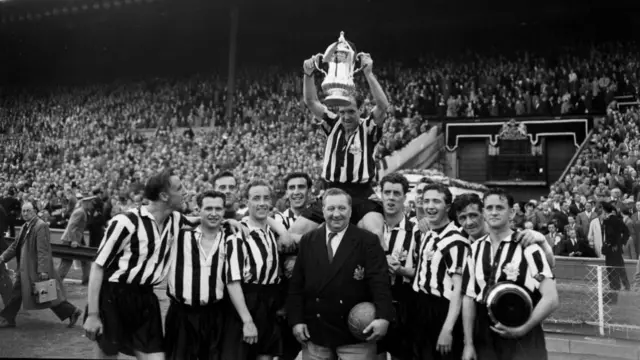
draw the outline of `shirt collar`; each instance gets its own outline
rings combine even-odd
[[[517,234],[515,232],[511,232],[513,233],[501,239],[501,242],[511,242],[512,240],[513,235]],[[480,241],[492,242],[491,241],[490,234],[486,234]]]
[[[389,229],[387,230],[404,229],[406,228],[407,216],[405,216],[407,215],[403,216],[400,222],[394,227],[393,228],[389,227],[386,221],[386,219],[384,225]]]
[[[349,226],[349,225],[342,230],[336,233],[337,236],[342,237],[345,233]],[[326,231],[327,235],[326,235],[328,238],[329,233],[334,232],[327,227],[326,226]]]
[[[247,220],[246,221],[242,221],[243,225],[244,223],[250,231],[255,231],[253,230],[260,231],[264,231],[262,228],[251,225],[247,218]],[[270,229],[270,227],[267,223],[266,228],[267,233]]]

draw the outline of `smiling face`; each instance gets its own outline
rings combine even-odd
[[[224,201],[221,197],[206,197],[202,199],[202,206],[200,210],[201,225],[209,230],[213,230],[219,228],[224,217],[225,210]]]
[[[360,112],[357,107],[355,101],[351,101],[353,102],[349,105],[344,107],[340,107],[339,112],[344,127],[349,130],[356,128],[360,119]]]
[[[249,216],[256,220],[266,220],[269,214],[272,204],[271,191],[267,186],[259,185],[253,187],[249,189],[248,194],[248,206]]]
[[[482,211],[477,204],[473,203],[468,205],[463,209],[457,213],[457,220],[460,225],[465,231],[469,235],[475,239],[479,238],[484,232],[485,227],[485,223]]]
[[[329,195],[324,199],[323,210],[325,221],[330,231],[335,232],[339,232],[348,226],[351,215],[351,206],[346,195],[339,194],[337,195]]]
[[[287,182],[286,195],[290,202],[290,207],[297,209],[303,208],[306,204],[308,199],[309,191],[307,184],[307,180],[302,177],[298,178],[292,178]]]
[[[449,205],[445,201],[445,194],[437,190],[431,189],[423,192],[422,206],[427,220],[431,229],[435,229],[444,226],[448,221],[448,213]]]

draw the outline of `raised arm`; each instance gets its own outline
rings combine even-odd
[[[304,72],[303,85],[303,96],[304,102],[307,107],[312,113],[316,117],[319,119],[324,119],[325,115],[328,111],[325,105],[322,104],[319,100],[313,74],[315,70],[315,63],[317,55],[315,55],[304,61],[303,68]]]
[[[372,112],[374,121],[378,127],[382,127],[386,118],[386,115],[389,104],[387,97],[384,91],[373,73],[373,61],[370,55],[365,53],[362,57],[363,72],[370,88],[371,93],[376,104]]]

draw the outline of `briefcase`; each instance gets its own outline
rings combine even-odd
[[[51,279],[45,281],[35,282],[33,285],[33,294],[35,297],[36,303],[41,304],[53,301],[57,299],[56,279]]]

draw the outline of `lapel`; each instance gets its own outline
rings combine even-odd
[[[326,242],[323,241],[324,247],[324,260],[328,267],[328,270],[321,284],[319,291],[320,291],[337,275],[345,261],[348,259],[355,247],[355,242],[356,240],[352,233],[353,231],[353,225],[350,224],[347,229],[342,239],[331,264],[328,263],[328,259],[326,246]],[[326,238],[326,229],[323,233],[323,240]]]

